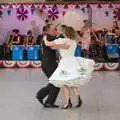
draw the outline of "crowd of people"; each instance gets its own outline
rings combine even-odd
[[[107,53],[107,47],[105,46],[110,45],[117,44],[119,47],[120,43],[120,28],[118,25],[117,21],[115,21],[113,22],[113,26],[110,28],[109,28],[105,26],[100,27],[94,26],[88,20],[84,20],[83,23],[84,23],[82,29],[78,31],[76,31],[76,36],[78,47],[77,45],[77,50],[76,55],[81,56],[85,56],[91,58],[93,58],[95,61],[102,62],[118,61],[118,59],[109,58],[108,54]],[[25,47],[29,45],[40,45],[43,38],[43,36],[45,33],[45,27],[43,27],[43,31],[42,34],[38,35],[38,36],[36,39],[33,35],[31,30],[28,30],[26,34],[27,35],[21,35],[19,29],[13,29],[10,35],[8,40],[4,45],[4,55],[0,56],[4,59],[11,59],[10,55],[11,53],[11,49],[10,49],[12,45],[24,45]],[[50,23],[50,21],[49,20],[45,20],[45,26],[48,25],[52,24],[55,28],[56,35],[58,31],[58,30],[61,25],[60,24],[56,25],[53,24],[55,23]],[[65,27],[67,25],[62,25],[62,27]],[[62,35],[61,33],[61,37],[64,37],[63,33]],[[120,56],[119,50],[118,53]],[[2,53],[3,55],[3,52]]]

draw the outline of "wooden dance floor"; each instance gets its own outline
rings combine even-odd
[[[46,78],[42,72],[41,69],[34,69],[30,68],[28,69],[0,69],[0,120],[119,120],[120,118],[120,71],[114,72],[94,72],[92,81],[88,84],[84,86],[81,86],[81,96],[83,100],[83,104],[80,108],[76,109],[73,105],[73,108],[69,110],[63,110],[59,108],[55,109],[51,109],[43,108],[36,99],[35,96],[37,91],[42,87],[48,83],[47,79]],[[56,104],[62,105],[63,99],[62,89],[57,99]],[[72,93],[72,101],[75,106],[76,103],[76,99],[74,95]]]

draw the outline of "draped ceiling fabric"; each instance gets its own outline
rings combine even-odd
[[[45,1],[45,2],[61,2],[64,1],[64,2],[73,2],[74,0],[0,0],[0,3],[39,3],[39,2]],[[117,1],[117,0],[75,0],[76,2],[96,2],[96,1],[99,1],[99,2],[104,2],[104,1],[111,1],[111,2]],[[118,1],[120,1],[118,0]]]
[[[43,0],[0,0],[0,3],[38,3],[42,1],[45,1]]]

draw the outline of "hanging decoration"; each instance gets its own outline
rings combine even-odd
[[[24,8],[23,4],[22,6],[20,6],[17,10],[17,17],[19,21],[23,21],[27,19],[28,17],[28,10]]]
[[[109,16],[109,12],[107,11],[104,12],[105,16]]]
[[[3,61],[1,59],[0,61],[0,67],[2,67],[2,65]]]
[[[71,5],[72,8],[75,8],[76,4],[76,2],[72,2]]]
[[[0,7],[0,19],[3,15],[3,8],[1,4]]]
[[[87,4],[86,8],[91,8],[90,4]]]
[[[114,19],[119,21],[120,19],[120,8],[115,8],[113,12],[114,16]]]
[[[78,4],[76,4],[75,8],[78,9],[80,9],[80,5]]]
[[[0,3],[0,11],[1,9],[2,11],[3,7]]]
[[[48,17],[52,20],[58,19],[59,17],[59,12],[64,16],[66,13],[66,11],[70,9],[71,11],[71,7],[73,9],[81,9],[82,12],[85,13],[89,11],[88,8],[93,8],[93,6],[99,8],[105,7],[108,9],[104,11],[103,12],[105,16],[109,16],[110,10],[114,11],[113,10],[114,6],[119,6],[120,2],[113,3],[111,2],[106,2],[102,3],[98,2],[95,2],[92,4],[86,2],[82,3],[82,7],[81,8],[81,4],[80,4],[75,1],[75,2],[70,3],[72,4],[64,3],[59,4],[55,3],[50,4],[42,3],[42,2],[38,4],[27,4],[29,3],[23,4],[7,4],[9,5],[0,4],[0,17],[4,16],[5,13],[7,13],[9,17],[11,15],[12,11],[13,8],[17,9],[17,19],[21,21],[23,21],[27,19],[28,17],[28,11],[27,9],[29,8],[31,12],[32,16],[35,12],[37,7],[38,10],[39,8],[39,14],[41,14],[45,12],[48,13]],[[113,13],[113,16],[115,20],[120,20],[120,8],[116,8]],[[4,10],[8,11],[6,12],[4,12]],[[4,9],[5,7],[6,9]],[[59,11],[57,10],[59,9]],[[48,11],[49,9],[49,13]]]
[[[34,4],[32,5],[31,6],[31,14],[33,15],[35,11],[36,8]]]
[[[113,8],[113,4],[111,2],[108,7],[108,8],[112,9]]]
[[[98,8],[102,8],[102,5],[99,3],[97,7]]]
[[[85,7],[81,8],[81,10],[84,14],[86,12]]]
[[[9,9],[7,10],[8,16],[11,15],[11,9]]]
[[[65,16],[66,12],[67,11],[62,11],[62,16]]]
[[[59,13],[58,9],[53,7],[54,8],[49,9],[48,12],[48,18],[49,18],[54,21],[55,20],[59,18]]]
[[[11,5],[13,4],[9,5],[9,9],[13,9],[13,5]]]
[[[13,7],[12,3],[11,6],[10,4],[7,10],[8,17],[9,15],[10,17]]]
[[[55,5],[54,3],[53,8],[56,9],[58,8],[56,3]]]
[[[3,12],[4,11],[0,10],[0,19],[3,15]]]
[[[43,13],[43,9],[39,9],[39,13],[42,14]]]
[[[69,9],[69,5],[67,4],[65,4],[64,7],[64,9]]]
[[[41,8],[42,9],[47,9],[46,5],[44,3]]]

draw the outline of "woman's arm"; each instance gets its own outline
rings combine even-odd
[[[60,44],[56,44],[53,42],[52,42],[45,40],[45,44],[50,47],[54,49],[61,49],[59,48],[63,49],[67,49],[71,46],[66,43]]]
[[[61,49],[59,48],[63,49],[67,49],[71,46],[69,44],[66,43],[62,44],[56,44],[50,48],[57,49]]]
[[[59,44],[55,44],[54,41],[48,41],[45,36],[43,39],[45,43],[45,45],[50,47],[54,49],[61,49],[59,48],[63,49],[67,49],[71,46],[68,44],[66,43],[68,42],[61,44],[63,43]]]

